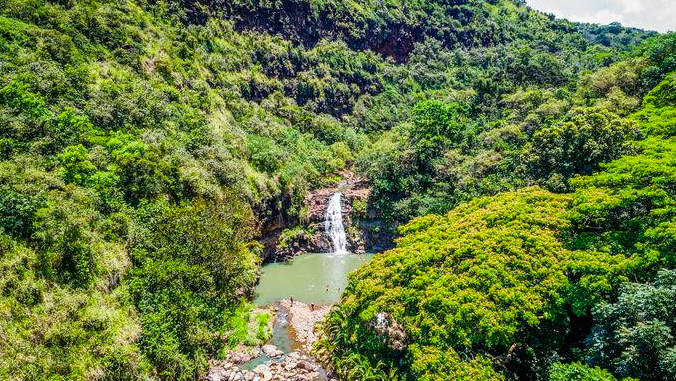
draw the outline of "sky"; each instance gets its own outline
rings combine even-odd
[[[625,26],[642,28],[648,30],[656,30],[661,32],[676,31],[676,0],[527,0],[528,5],[535,9],[551,13],[561,18],[565,18],[571,21],[607,24],[614,22],[619,22]]]

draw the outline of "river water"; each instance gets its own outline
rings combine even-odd
[[[273,336],[270,342],[285,353],[301,349],[302,344],[296,340],[288,321],[288,310],[278,302],[284,299],[289,299],[319,306],[338,303],[347,283],[348,274],[373,259],[373,254],[350,254],[347,249],[347,240],[343,222],[342,195],[339,191],[329,198],[324,221],[324,233],[332,245],[333,253],[317,253],[300,255],[285,262],[267,264],[263,266],[254,304],[261,307],[275,306],[276,318],[273,323]],[[244,368],[251,369],[270,360],[267,356],[262,356],[243,365]]]
[[[257,288],[257,296],[253,303],[261,307],[270,305],[282,299],[288,299],[292,296],[295,300],[318,305],[324,305],[333,304],[339,301],[341,295],[347,284],[347,275],[372,259],[373,254],[339,254],[317,253],[300,255],[288,261],[280,263],[271,263],[263,266],[260,282]]]
[[[263,266],[259,284],[256,289],[257,293],[254,303],[260,307],[276,306],[277,314],[273,324],[273,335],[269,343],[287,353],[301,349],[302,343],[296,341],[295,336],[290,328],[288,318],[288,311],[276,302],[292,297],[296,300],[317,305],[328,305],[338,302],[347,284],[347,277],[350,272],[355,270],[372,259],[374,254],[341,254],[315,253],[301,255],[283,263],[271,263]],[[263,355],[240,366],[245,369],[252,370],[257,366],[273,360]]]

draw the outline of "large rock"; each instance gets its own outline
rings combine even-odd
[[[311,230],[314,234],[307,234],[300,232],[284,247],[279,247],[279,238],[283,230],[297,226],[297,221],[285,221],[280,217],[264,228],[265,233],[260,240],[264,247],[264,262],[278,262],[287,260],[296,255],[311,252],[330,252],[332,249],[330,240],[324,233],[323,222],[330,197],[337,192],[342,192],[342,208],[348,241],[348,250],[357,253],[364,253],[367,245],[362,233],[357,226],[352,226],[352,206],[355,200],[367,201],[371,191],[370,186],[366,180],[349,171],[339,173],[343,180],[336,186],[310,191],[305,196],[304,205],[308,211],[306,216],[308,221],[303,225]]]
[[[221,367],[212,367],[208,372],[206,376],[206,380],[209,381],[220,381],[227,380],[230,374],[230,372],[225,369]]]
[[[273,378],[273,374],[269,366],[265,364],[261,364],[254,368],[253,372],[257,375],[263,380],[272,380]]]
[[[386,344],[391,350],[400,351],[404,350],[406,346],[407,335],[403,326],[397,322],[391,314],[382,312],[376,314],[370,324],[372,328],[378,335],[385,345]]]
[[[283,356],[284,352],[280,350],[275,346],[270,344],[269,344],[262,346],[262,352],[268,356],[274,358],[278,358]]]

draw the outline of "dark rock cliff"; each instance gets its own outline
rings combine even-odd
[[[336,186],[315,190],[308,193],[305,198],[305,208],[306,212],[303,218],[304,223],[279,224],[265,234],[261,240],[264,247],[264,262],[284,261],[298,254],[313,252],[330,252],[332,248],[328,237],[324,231],[324,218],[330,197],[337,192],[342,192],[342,204],[343,220],[348,240],[348,249],[353,253],[378,252],[391,247],[392,238],[391,234],[380,234],[380,225],[375,215],[369,215],[366,210],[371,190],[370,184],[364,179],[347,170],[340,174],[343,180]]]
[[[510,39],[503,28],[491,19],[488,4],[496,4],[498,0],[462,0],[415,2],[401,1],[397,2],[363,1],[358,8],[340,1],[326,1],[321,3],[311,0],[279,0],[275,1],[255,0],[176,0],[168,2],[168,7],[188,23],[204,24],[211,14],[220,14],[234,21],[237,30],[252,30],[281,35],[285,38],[311,48],[321,39],[344,40],[353,50],[370,50],[392,58],[398,62],[406,61],[415,44],[429,37],[437,39],[449,47],[461,46],[466,47],[487,46],[503,42]]]

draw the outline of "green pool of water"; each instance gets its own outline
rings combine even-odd
[[[263,265],[260,282],[257,288],[257,297],[253,302],[259,306],[265,306],[273,304],[279,300],[292,298],[307,303],[313,303],[317,305],[333,304],[337,302],[346,286],[348,273],[355,270],[372,259],[373,254],[307,254],[296,257],[286,262]]]

